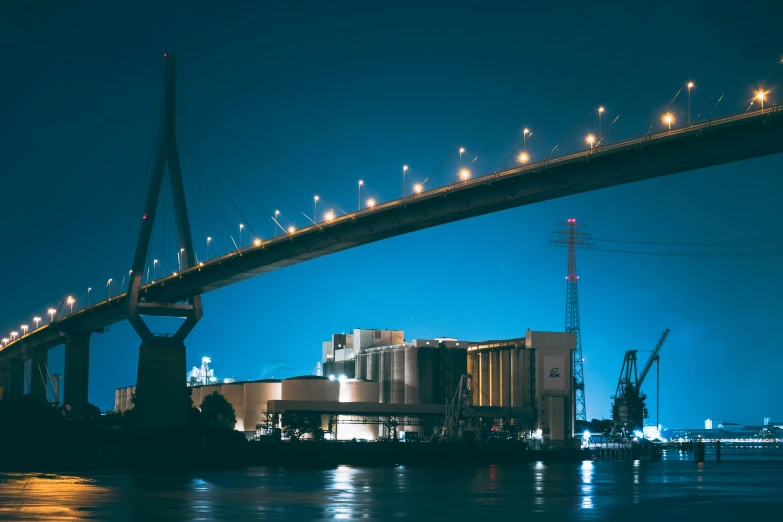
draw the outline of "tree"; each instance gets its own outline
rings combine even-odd
[[[236,417],[234,407],[221,395],[216,391],[211,394],[206,396],[201,403],[201,419],[205,424],[227,429],[233,430],[236,424]]]
[[[313,434],[322,428],[322,418],[320,414],[316,413],[309,413],[287,412],[282,414],[281,421],[283,431],[286,435],[294,440],[298,440],[306,434]]]

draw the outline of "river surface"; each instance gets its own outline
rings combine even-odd
[[[669,453],[663,462],[627,461],[587,461],[580,463],[534,463],[516,466],[450,467],[429,468],[415,467],[358,468],[343,466],[331,469],[253,468],[229,471],[158,475],[107,473],[65,475],[0,473],[0,520],[26,521],[31,520],[191,520],[375,520],[482,521],[500,517],[507,520],[616,520],[669,522],[677,520],[734,521],[766,516],[768,520],[783,520],[783,452],[747,451],[740,455],[724,455],[723,462],[694,463],[689,456]]]

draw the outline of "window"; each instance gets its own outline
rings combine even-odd
[[[380,339],[381,337],[381,332],[379,331],[375,331],[375,337],[376,339]]]

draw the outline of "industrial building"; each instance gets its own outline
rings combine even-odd
[[[571,439],[573,435],[574,402],[570,361],[576,338],[573,333],[528,331],[522,338],[474,343],[451,338],[404,341],[404,332],[396,330],[356,330],[351,334],[336,334],[322,345],[324,376],[309,376],[255,381],[191,385],[193,404],[198,407],[206,396],[214,392],[222,394],[234,408],[237,420],[236,429],[251,435],[280,425],[280,416],[287,413],[310,413],[322,415],[324,429],[332,439],[375,439],[415,433],[421,439],[444,433],[446,425],[477,426],[488,422],[503,430],[513,430],[523,436],[541,438],[554,443]],[[115,391],[115,410],[123,411],[132,407],[133,386]],[[459,393],[466,393],[467,403],[462,409],[453,407]],[[444,419],[456,415],[453,423]]]
[[[467,372],[472,375],[472,404],[478,408],[487,407],[502,408],[516,413],[509,419],[523,434],[541,430],[541,434],[545,439],[560,440],[571,438],[573,433],[574,406],[571,367],[571,353],[574,349],[576,340],[574,333],[552,332],[535,332],[528,330],[524,338],[476,343],[470,343],[467,353]]]

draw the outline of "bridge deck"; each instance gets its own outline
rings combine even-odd
[[[229,253],[177,274],[159,280],[142,288],[141,295],[149,302],[176,302],[294,264],[384,239],[476,216],[579,193],[783,152],[783,111],[776,108],[731,116],[688,127],[645,136],[562,156],[483,176],[413,195],[352,213]],[[20,356],[22,344],[27,348],[60,345],[65,334],[101,330],[107,326],[125,319],[125,293],[77,311],[29,333],[0,349],[0,357]]]

